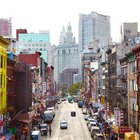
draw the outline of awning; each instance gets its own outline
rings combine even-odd
[[[0,136],[0,140],[6,140],[4,136]]]
[[[0,121],[0,126],[3,126],[3,121]]]
[[[117,126],[113,124],[114,125],[111,125],[112,128],[114,132],[118,133],[118,126]]]
[[[11,140],[13,136],[11,133],[7,133],[9,134],[4,135],[6,140]]]

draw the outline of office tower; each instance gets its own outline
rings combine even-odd
[[[99,44],[103,44],[101,45],[105,46],[109,44],[110,36],[110,17],[105,15],[99,14],[96,12],[92,12],[89,14],[80,14],[79,17],[79,45],[81,50],[86,49],[90,46],[88,45],[93,45],[93,47],[94,47]]]

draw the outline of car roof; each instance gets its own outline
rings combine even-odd
[[[96,119],[90,118],[87,120],[94,120]]]
[[[101,133],[96,133],[97,136],[103,136],[103,134]]]
[[[38,130],[34,130],[32,133],[32,135],[38,135],[40,131]]]
[[[44,124],[40,124],[40,126],[47,126],[47,124],[45,122]]]
[[[61,120],[60,123],[63,123],[61,122],[67,123],[67,121],[65,120]]]
[[[93,127],[90,128],[92,129],[101,129],[97,126],[93,126]]]
[[[98,124],[95,122],[88,122],[91,124]]]

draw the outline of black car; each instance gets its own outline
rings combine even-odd
[[[71,116],[75,117],[76,116],[76,112],[74,111],[72,111],[71,114]]]

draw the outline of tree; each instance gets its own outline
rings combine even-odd
[[[59,87],[61,92],[61,96],[64,97],[66,96],[66,90],[65,85],[62,85]]]
[[[72,84],[68,90],[71,96],[72,95],[77,95],[77,94],[82,87],[82,84],[79,82],[75,84]]]

